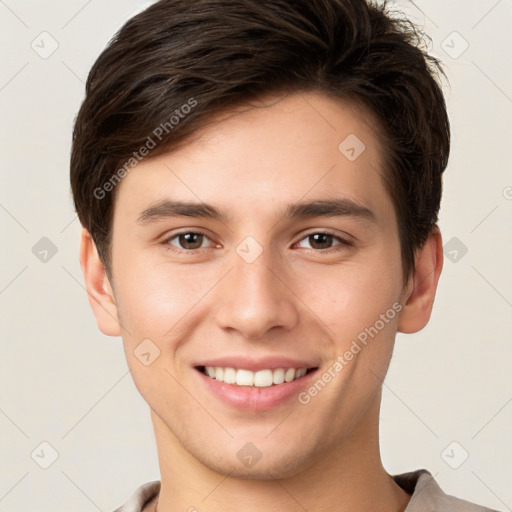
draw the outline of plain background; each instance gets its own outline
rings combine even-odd
[[[87,301],[78,261],[79,225],[72,206],[68,176],[72,124],[84,93],[84,83],[89,69],[112,35],[128,18],[152,2],[136,0],[46,0],[0,0],[0,72],[1,166],[0,209],[1,239],[0,294],[1,333],[0,378],[0,512],[73,510],[87,512],[115,510],[142,483],[160,478],[148,408],[136,389],[127,368],[120,338],[108,338],[98,331]],[[393,474],[427,467],[446,492],[503,511],[512,509],[512,376],[512,274],[512,188],[510,126],[512,119],[511,23],[512,1],[405,0],[391,3],[419,23],[432,38],[431,52],[443,60],[451,83],[446,92],[453,133],[452,155],[445,176],[440,220],[445,246],[445,264],[431,321],[423,331],[414,335],[399,335],[384,391],[381,425],[382,455],[386,469]],[[201,510],[208,510],[207,499]]]

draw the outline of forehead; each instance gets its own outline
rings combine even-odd
[[[320,93],[309,92],[267,97],[224,112],[211,119],[179,149],[143,160],[120,182],[116,208],[135,215],[152,203],[167,199],[189,200],[217,205],[224,211],[236,210],[238,216],[258,214],[260,220],[282,205],[306,199],[348,197],[385,216],[393,215],[391,204],[383,185],[382,149],[368,113],[357,104],[333,99]]]

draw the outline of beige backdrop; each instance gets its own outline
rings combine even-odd
[[[0,372],[0,512],[75,510],[87,512],[115,510],[141,483],[160,478],[148,408],[137,391],[128,372],[120,339],[104,337],[97,329],[84,292],[78,261],[79,224],[72,208],[68,180],[68,168],[72,123],[82,98],[87,72],[102,49],[123,21],[152,2],[132,0],[44,0],[0,0],[0,72],[1,168],[0,207],[1,241],[0,290],[1,337]],[[444,60],[451,84],[447,94],[453,133],[452,156],[445,177],[440,222],[445,242],[445,265],[430,326],[416,335],[400,336],[385,386],[381,425],[383,458],[388,472],[397,473],[424,467],[429,469],[447,492],[503,511],[512,509],[512,347],[512,187],[510,125],[512,118],[512,0],[407,0],[392,2],[423,25],[432,38],[432,53]]]

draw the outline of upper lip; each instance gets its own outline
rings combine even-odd
[[[274,370],[280,368],[286,369],[291,368],[299,369],[300,368],[305,368],[309,369],[318,367],[318,365],[310,360],[301,360],[294,358],[279,356],[268,356],[257,358],[250,358],[246,356],[227,356],[220,358],[205,359],[199,362],[194,366],[199,367],[218,367],[250,370],[254,372],[260,370],[269,369]]]

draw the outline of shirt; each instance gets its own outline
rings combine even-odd
[[[411,472],[392,476],[395,482],[408,493],[412,495],[405,512],[498,512],[498,511],[477,505],[444,493],[431,474],[425,468]],[[153,481],[142,485],[131,495],[126,503],[113,512],[142,512],[145,506],[159,494],[161,481]]]

